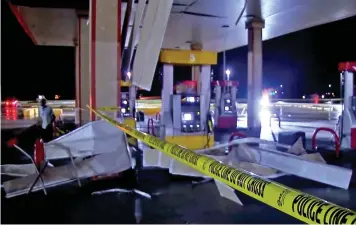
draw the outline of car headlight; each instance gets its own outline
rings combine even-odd
[[[268,106],[270,103],[269,96],[267,95],[263,95],[261,99],[260,104],[263,106]]]

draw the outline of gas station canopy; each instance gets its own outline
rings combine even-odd
[[[242,20],[235,26],[235,23],[245,4],[245,0],[174,0],[174,1],[165,35],[162,48],[171,48],[190,49],[191,43],[202,43],[205,50],[220,51],[236,48],[247,44],[247,37],[245,29],[245,18],[250,16],[248,10],[244,12]],[[35,44],[41,45],[64,46],[74,46],[76,35],[77,15],[88,16],[89,0],[75,0],[69,1],[65,0],[45,1],[11,0],[12,10],[23,27],[28,30]],[[311,27],[339,20],[356,15],[356,0],[261,0],[262,15],[265,20],[265,27],[263,31],[263,40],[266,40]],[[121,13],[123,22],[127,3],[122,1]],[[132,13],[130,26],[128,34],[129,36],[133,21],[134,13]],[[126,47],[129,40],[127,39]]]

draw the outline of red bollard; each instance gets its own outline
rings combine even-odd
[[[43,141],[40,139],[36,139],[34,149],[34,161],[37,167],[39,168],[41,163],[45,160],[45,156],[44,145]]]
[[[241,138],[245,138],[247,137],[246,134],[239,132],[236,132],[232,133],[230,137],[229,142],[230,144],[234,139],[236,137]],[[231,152],[232,148],[232,145],[230,145],[228,151],[229,152]]]
[[[321,128],[316,128],[312,136],[312,149],[316,149],[316,137],[318,132],[321,131],[325,131],[329,132],[334,136],[335,144],[336,157],[338,158],[340,154],[340,139],[334,130],[330,128],[326,127],[319,127]]]
[[[15,138],[10,139],[7,143],[7,146],[10,147],[15,147],[13,146],[17,144],[17,139]]]

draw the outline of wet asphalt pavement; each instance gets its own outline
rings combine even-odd
[[[220,223],[256,223],[293,224],[301,222],[287,215],[261,203],[241,193],[236,193],[245,206],[237,205],[229,200],[221,198],[214,183],[209,183],[193,186],[190,179],[170,176],[167,171],[157,170],[151,170],[141,171],[138,175],[139,184],[136,182],[134,170],[126,171],[120,178],[110,180],[91,182],[84,182],[83,187],[79,188],[76,182],[57,188],[50,189],[47,196],[40,192],[8,199],[4,198],[4,192],[2,192],[1,223],[88,223],[92,224],[101,223]],[[274,180],[283,184],[351,209],[356,210],[356,178],[354,177],[348,191],[293,176],[285,176]],[[352,169],[356,174],[356,152],[344,153],[341,159],[335,160],[333,151],[320,152],[328,163],[341,165]],[[18,162],[20,154],[5,145],[5,141],[12,136],[14,132],[2,132],[2,164]],[[153,195],[151,200],[132,193],[109,193],[98,195],[91,195],[95,191],[105,190],[112,188],[125,188],[130,189],[135,188]],[[34,127],[21,135],[19,145],[30,152],[36,137]],[[3,181],[9,177],[2,177]]]

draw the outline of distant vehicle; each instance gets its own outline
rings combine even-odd
[[[21,103],[15,98],[7,98],[2,105],[2,113],[4,114],[5,118],[19,119],[23,119],[24,118],[24,114]]]
[[[2,105],[2,106],[6,107],[21,108],[21,103],[15,98],[7,98]]]

